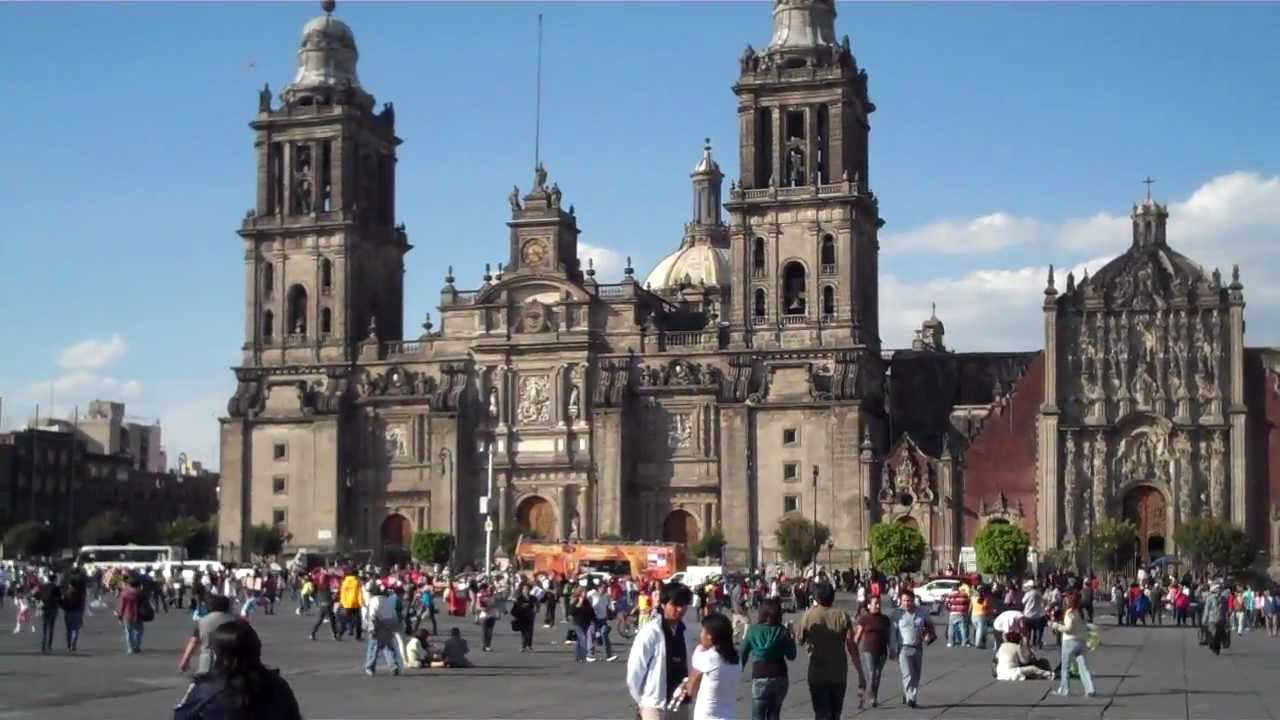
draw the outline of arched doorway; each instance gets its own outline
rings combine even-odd
[[[406,517],[397,513],[393,513],[385,518],[381,525],[380,536],[383,549],[384,561],[390,564],[407,562],[410,558],[410,549],[412,541],[412,525]]]
[[[1164,494],[1154,487],[1141,486],[1130,490],[1124,497],[1124,518],[1134,523],[1137,529],[1137,537],[1135,551],[1136,558],[1144,565],[1161,556],[1165,553],[1166,538],[1168,537],[1167,520],[1168,506]]]
[[[684,510],[675,510],[668,514],[663,524],[663,541],[688,544],[698,540],[700,535],[697,521],[692,514]]]
[[[517,507],[516,516],[517,523],[523,528],[543,539],[558,539],[559,534],[556,530],[556,513],[554,508],[547,499],[537,496],[530,496],[521,501]]]

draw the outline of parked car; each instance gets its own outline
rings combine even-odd
[[[918,605],[927,608],[931,614],[939,613],[947,596],[963,584],[963,580],[956,578],[940,578],[929,581],[914,589]]]

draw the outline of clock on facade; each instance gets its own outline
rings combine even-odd
[[[524,264],[529,267],[542,267],[548,258],[548,249],[544,240],[530,240],[523,245],[521,256]]]

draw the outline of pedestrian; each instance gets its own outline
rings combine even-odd
[[[816,720],[838,720],[841,716],[847,686],[848,660],[851,655],[860,678],[859,687],[864,687],[863,674],[853,641],[852,622],[844,611],[832,607],[834,600],[834,590],[828,583],[818,583],[814,590],[817,604],[803,613],[797,634],[798,642],[807,648],[809,657],[808,684]]]
[[[881,612],[881,596],[874,595],[867,598],[866,612],[858,619],[853,640],[858,647],[862,670],[866,680],[866,688],[860,687],[859,708],[863,708],[868,691],[872,708],[878,707],[878,694],[882,673],[888,654],[888,649],[892,631],[889,618]]]
[[[1203,595],[1202,604],[1201,643],[1207,645],[1213,654],[1218,655],[1222,649],[1230,647],[1230,630],[1227,624],[1228,620],[1227,595],[1218,583],[1214,583]]]
[[[610,634],[611,629],[609,622],[614,612],[613,600],[610,593],[600,586],[596,586],[588,592],[587,599],[593,610],[594,615],[592,629],[592,639],[589,651],[588,662],[594,662],[596,645],[603,644],[606,662],[613,662],[618,659],[613,650]]]
[[[986,638],[990,622],[991,606],[991,592],[984,586],[978,589],[971,603],[971,616],[973,631],[972,643],[976,648],[985,649],[986,645]]]
[[[1062,623],[1054,623],[1054,629],[1061,634],[1061,679],[1056,694],[1066,697],[1069,693],[1070,669],[1074,661],[1087,696],[1091,697],[1095,696],[1095,690],[1085,657],[1088,650],[1089,627],[1080,608],[1079,596],[1073,592],[1067,595]]]
[[[595,614],[585,591],[580,587],[573,590],[570,605],[566,616],[572,621],[575,646],[575,662],[586,662],[590,653],[590,631],[594,623]]]
[[[904,586],[899,592],[899,607],[891,620],[892,631],[891,638],[891,653],[896,650],[902,677],[904,703],[913,708],[917,707],[919,686],[923,665],[924,647],[936,640],[936,635],[931,622],[924,610],[916,606],[914,590]]]
[[[393,675],[401,675],[402,665],[396,634],[400,624],[400,617],[396,612],[394,603],[380,586],[376,585],[367,603],[363,605],[362,613],[368,635],[366,652],[365,673],[371,676],[375,674],[378,654],[383,653],[392,669]]]
[[[1024,586],[1025,591],[1022,600],[1023,617],[1029,623],[1031,631],[1030,644],[1033,648],[1043,649],[1043,641],[1044,631],[1048,620],[1044,604],[1044,598],[1036,582],[1029,579]]]
[[[1022,644],[1021,634],[1015,629],[1004,634],[1004,639],[997,650],[995,676],[998,681],[1021,681],[1029,679],[1052,679],[1053,673],[1048,667],[1048,660],[1036,659],[1029,648]]]
[[[517,592],[517,596],[512,606],[511,612],[512,618],[512,629],[519,632],[521,636],[521,652],[533,652],[533,635],[537,612],[536,602],[530,594],[527,585],[522,585]]]
[[[122,591],[118,599],[116,615],[118,619],[124,627],[126,643],[126,651],[129,656],[143,652],[141,648],[144,628],[142,604],[144,599],[141,590],[141,581],[136,577],[131,577]]]
[[[796,658],[796,642],[790,630],[781,625],[782,610],[777,598],[768,598],[761,601],[756,623],[748,628],[742,646],[741,661],[744,667],[751,660],[751,697],[752,701],[751,720],[780,720],[780,712],[789,688],[789,678],[787,662]]]
[[[198,654],[197,667],[197,674],[210,672],[213,667],[213,659],[212,637],[215,630],[227,623],[237,619],[232,612],[231,600],[225,596],[214,595],[207,598],[206,603],[209,612],[196,621],[179,662],[179,672],[185,673],[189,669],[191,656]]]
[[[62,602],[62,594],[55,575],[46,576],[35,592],[36,603],[42,615],[41,652],[47,653],[52,652],[58,615]]]
[[[685,695],[694,698],[693,720],[737,720],[736,697],[741,674],[738,654],[734,646],[731,621],[724,614],[710,613],[704,617],[698,643],[691,658],[691,669]]]
[[[328,620],[333,640],[342,640],[339,631],[339,621],[334,612],[334,603],[330,586],[330,579],[322,574],[313,586],[311,596],[315,604],[319,609],[319,617],[313,625],[309,634],[310,640],[315,641],[318,630]]]
[[[677,720],[684,716],[684,707],[667,711],[668,701],[685,680],[688,673],[688,649],[685,642],[683,618],[691,601],[692,592],[680,583],[669,583],[662,586],[659,596],[660,616],[642,625],[633,641],[628,659],[626,679],[629,694],[637,706],[640,720]]]
[[[359,579],[352,570],[347,570],[340,587],[339,600],[343,614],[342,624],[338,634],[340,639],[350,631],[358,642],[362,637],[361,609],[363,605],[363,593]]]
[[[83,621],[87,600],[86,578],[81,571],[73,571],[68,577],[66,586],[62,593],[62,605],[66,636],[66,644],[68,652],[76,652],[78,648],[78,640]]]
[[[480,585],[475,593],[476,602],[479,609],[478,617],[482,630],[482,652],[491,652],[493,635],[498,616],[495,606],[495,597],[493,587],[487,583]]]
[[[277,670],[266,669],[261,660],[261,641],[249,624],[239,620],[223,623],[212,632],[210,640],[214,663],[209,673],[197,674],[187,692],[174,710],[174,720],[195,720],[207,718],[271,718],[275,720],[302,720],[300,710],[292,690]]]
[[[945,602],[948,612],[947,647],[966,647],[970,645],[969,635],[967,623],[971,610],[971,601],[965,585],[961,585],[947,595]]]

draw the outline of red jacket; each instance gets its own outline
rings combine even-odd
[[[140,594],[137,590],[130,586],[126,586],[119,597],[117,613],[117,617],[122,621],[126,623],[136,623],[140,621],[138,615]]]
[[[949,613],[958,613],[968,615],[970,611],[970,599],[967,594],[957,589],[948,595],[946,601],[946,606]]]

